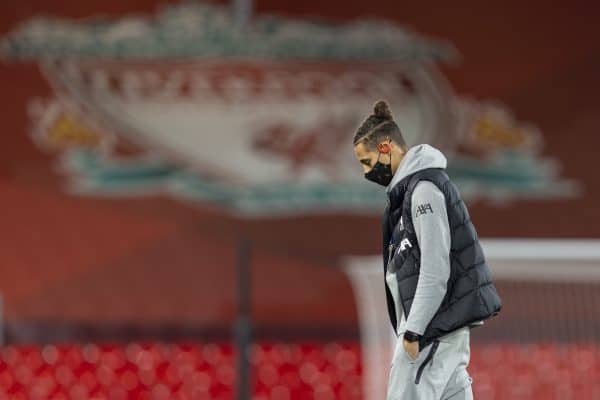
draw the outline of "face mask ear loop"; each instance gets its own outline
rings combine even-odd
[[[389,164],[391,168],[392,160],[392,153],[390,149],[389,156]],[[378,158],[376,162],[380,162],[379,161],[381,155],[381,152],[378,148]],[[390,139],[390,143],[391,145],[391,141]]]

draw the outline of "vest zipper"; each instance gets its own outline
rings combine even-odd
[[[393,243],[390,243],[388,247],[388,267],[390,262],[393,256]]]
[[[415,384],[419,384],[421,376],[426,365],[431,361],[432,361],[434,355],[439,345],[439,341],[438,340],[434,340],[432,344],[432,346],[427,356],[423,362],[419,367],[416,375]]]
[[[394,254],[394,244],[390,243],[388,247],[388,260],[387,264],[389,267],[389,265]],[[406,311],[404,307],[404,302],[400,291],[398,288],[398,291],[397,291],[401,307],[405,318],[408,318]],[[401,323],[397,320],[397,324]],[[387,272],[387,267],[386,269],[386,274]],[[397,330],[398,326],[396,326]],[[398,335],[397,332],[396,335]]]

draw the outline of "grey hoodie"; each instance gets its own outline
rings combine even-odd
[[[447,284],[450,274],[450,253],[451,237],[444,195],[432,182],[422,181],[417,184],[412,195],[412,220],[421,254],[420,272],[415,295],[408,318],[403,314],[398,297],[398,291],[395,273],[386,273],[386,282],[394,298],[397,316],[401,316],[397,334],[401,336],[406,329],[419,334],[423,334],[427,326],[437,311],[446,293]],[[447,160],[441,152],[430,145],[423,144],[411,147],[402,160],[387,189],[388,192],[405,177],[421,170],[429,168],[446,168]],[[417,209],[425,205],[431,212],[417,213]]]
[[[405,155],[386,190],[389,193],[394,186],[407,176],[416,172],[429,168],[446,168],[447,164],[447,159],[439,150],[427,144],[422,144],[411,147]]]

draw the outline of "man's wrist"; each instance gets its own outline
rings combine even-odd
[[[421,336],[421,335],[418,334],[410,331],[405,331],[405,332],[403,336],[404,340],[408,341],[409,342],[415,342],[420,340]]]

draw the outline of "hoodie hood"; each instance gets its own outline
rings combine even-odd
[[[427,144],[422,144],[411,147],[405,155],[386,190],[389,193],[396,184],[406,177],[416,172],[430,168],[446,168],[447,164],[447,159],[439,150]]]

